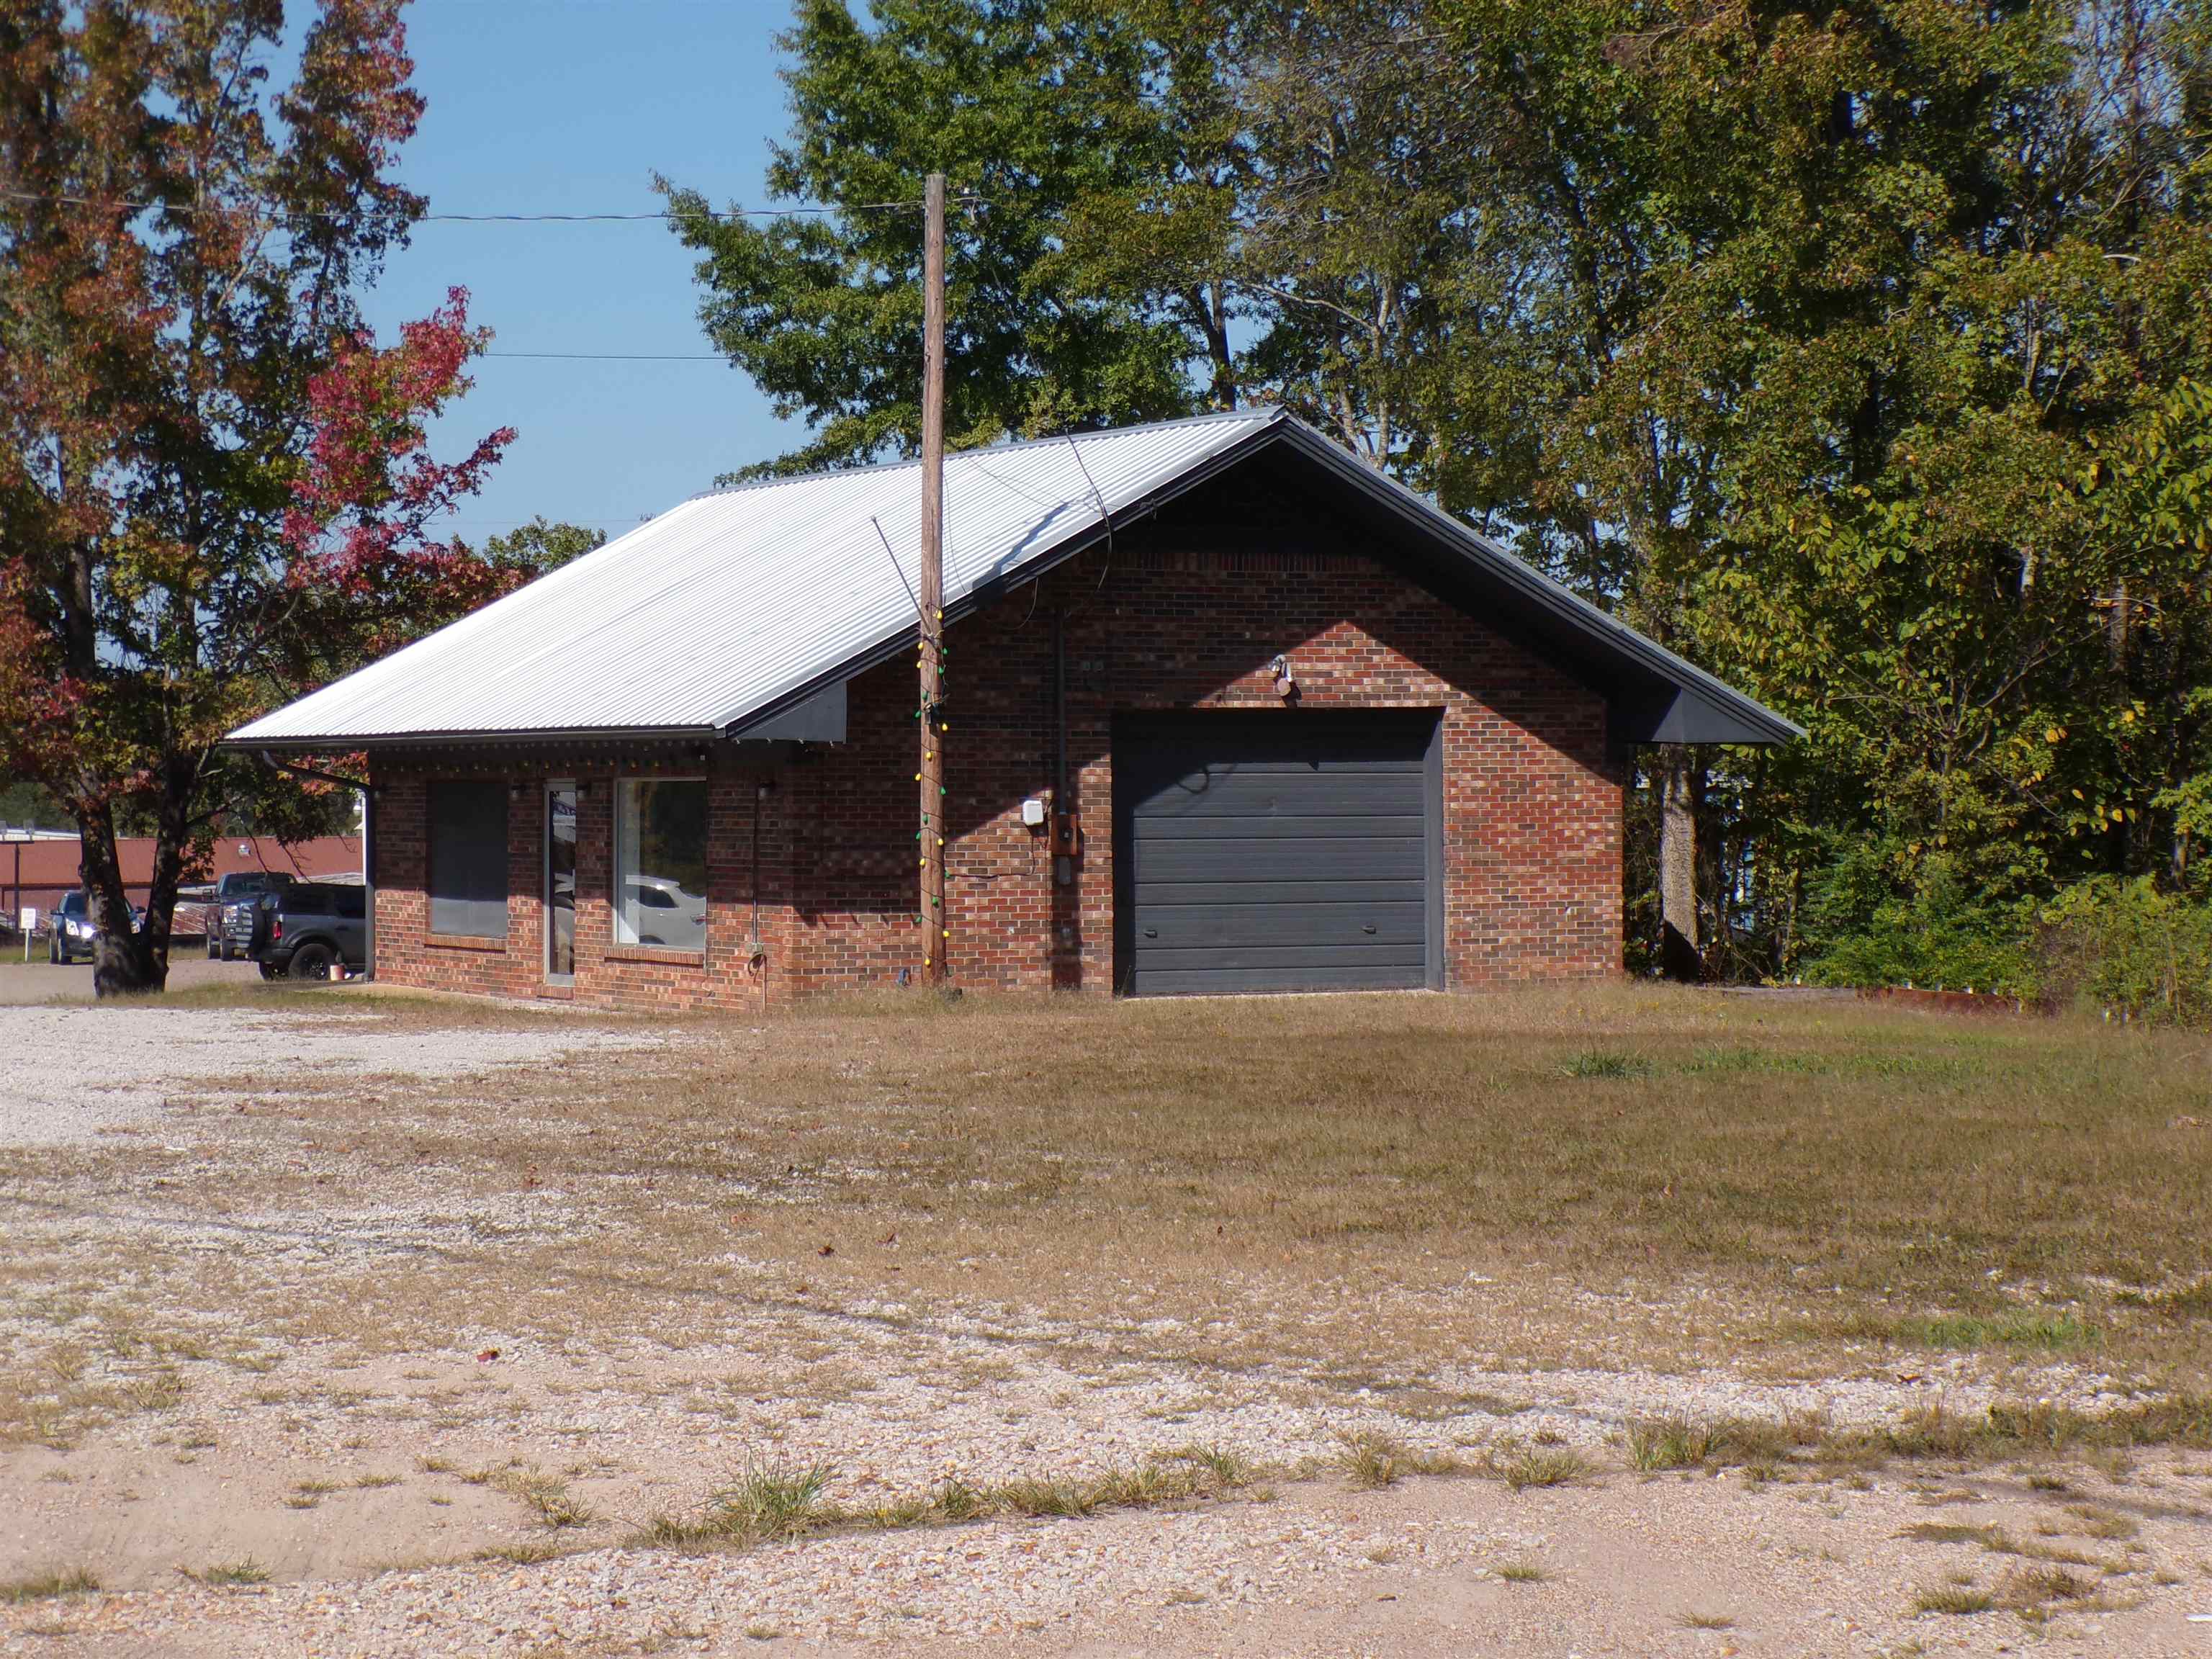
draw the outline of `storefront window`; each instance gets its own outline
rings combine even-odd
[[[629,779],[618,785],[615,834],[615,936],[617,943],[703,952],[706,939],[708,784],[702,780]]]

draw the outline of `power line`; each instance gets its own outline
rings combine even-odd
[[[754,210],[702,208],[680,211],[550,213],[362,212],[357,214],[330,210],[303,210],[290,216],[337,219],[396,219],[408,222],[522,223],[661,222],[703,219],[719,220],[802,216],[826,216],[868,211],[920,211],[921,202],[872,202],[828,205],[805,205]],[[78,196],[0,191],[0,199],[18,203],[128,211],[161,211],[186,215],[222,210],[188,204],[123,199],[105,200]],[[981,197],[967,196],[957,199],[963,205],[981,204]]]
[[[629,362],[697,362],[726,363],[730,360],[720,354],[642,354],[623,353],[513,351],[489,350],[480,355],[490,358],[556,361]]]

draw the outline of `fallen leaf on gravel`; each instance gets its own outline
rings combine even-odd
[[[836,1254],[835,1246],[828,1244],[819,1247],[817,1254],[823,1257],[830,1257]]]

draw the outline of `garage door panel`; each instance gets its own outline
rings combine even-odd
[[[1140,917],[1136,951],[1140,959],[1152,948],[1279,944],[1286,946],[1345,945],[1349,946],[1423,945],[1426,936],[1426,903],[1348,902],[1248,903],[1209,902],[1146,907]]]
[[[1129,875],[1135,883],[1255,880],[1280,882],[1346,879],[1423,879],[1426,862],[1423,845],[1401,840],[1329,842],[1291,837],[1256,840],[1223,837],[1144,844]]]
[[[1334,967],[1308,963],[1293,967],[1148,969],[1145,974],[1140,994],[1163,995],[1226,995],[1243,994],[1411,989],[1402,969],[1394,966]]]
[[[1347,945],[1323,948],[1303,945],[1256,944],[1237,945],[1174,948],[1139,953],[1139,970],[1147,975],[1158,969],[1201,969],[1209,965],[1224,969],[1285,971],[1310,965],[1333,968],[1402,970],[1402,948],[1392,945]]]
[[[1114,756],[1125,986],[1140,994],[1418,987],[1427,982],[1432,909],[1431,748],[1435,715],[1408,711],[1200,711],[1184,716],[1117,725]]]
[[[1289,810],[1271,813],[1255,812],[1235,816],[1139,816],[1139,850],[1176,841],[1231,838],[1401,840],[1419,843],[1425,837],[1425,821],[1422,816],[1389,813],[1362,815],[1333,809],[1307,812]]]
[[[1424,811],[1425,780],[1422,775],[1397,772],[1361,775],[1331,770],[1255,775],[1239,769],[1206,778],[1182,777],[1164,785],[1138,808],[1137,817],[1149,823],[1269,813],[1297,815],[1340,813],[1362,816],[1379,812],[1419,817]]]
[[[1395,879],[1317,881],[1287,878],[1278,880],[1247,878],[1241,868],[1234,878],[1184,882],[1168,879],[1136,882],[1132,894],[1139,907],[1207,902],[1229,889],[1237,899],[1253,904],[1314,902],[1425,902],[1425,884],[1417,871],[1411,878]]]

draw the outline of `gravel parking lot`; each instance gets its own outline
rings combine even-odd
[[[947,1051],[963,1080],[927,1124],[911,1095],[937,1035],[877,1010],[805,1024],[653,1025],[495,1006],[221,985],[160,1006],[0,1009],[10,1052],[38,1055],[0,1086],[0,1651],[62,1655],[816,1653],[1649,1654],[2001,1652],[2203,1654],[2212,1601],[2212,1459],[2187,1432],[2131,1449],[1992,1449],[1967,1431],[2008,1401],[2110,1418],[2153,1397],[2086,1352],[1717,1346],[1755,1312],[1720,1278],[1629,1286],[1523,1263],[1419,1265],[1424,1252],[1231,1250],[1225,1223],[1189,1245],[1209,1284],[1195,1293],[1145,1234],[1088,1250],[1027,1218],[1083,1174],[1009,1176],[1076,1153],[1029,1145],[1004,1169],[948,1136],[1037,1039],[1018,1016]],[[796,1491],[814,1471],[821,1486],[793,1527],[709,1528],[745,1491]],[[1652,1454],[1650,1425],[1767,1425],[1771,1444]],[[891,1176],[900,1149],[955,1160],[957,1176]],[[1205,1460],[1220,1480],[1145,1486]],[[1565,1021],[1644,1017],[1604,1005]]]
[[[43,947],[35,945],[28,963],[0,947],[0,1007],[52,1003],[88,1005],[94,1001],[92,966],[88,962],[55,967],[44,961]],[[213,962],[187,948],[173,960],[168,987],[173,992],[204,991],[215,988],[249,988],[259,982],[258,969],[252,963]]]

